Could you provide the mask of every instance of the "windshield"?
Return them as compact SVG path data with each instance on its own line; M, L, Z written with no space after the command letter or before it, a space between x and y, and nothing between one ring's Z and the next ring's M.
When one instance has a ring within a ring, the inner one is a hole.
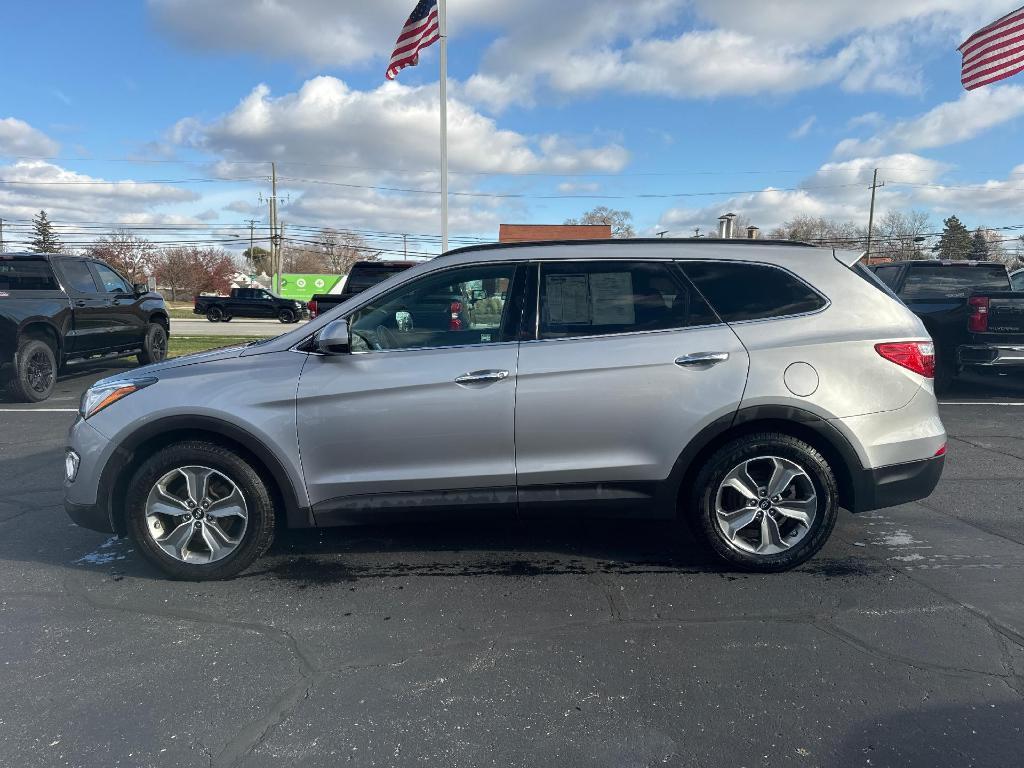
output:
M1009 278L1004 266L1000 265L985 266L936 264L925 266L916 266L909 268L901 293L905 299L930 298L965 298L973 293L981 291L1011 291Z

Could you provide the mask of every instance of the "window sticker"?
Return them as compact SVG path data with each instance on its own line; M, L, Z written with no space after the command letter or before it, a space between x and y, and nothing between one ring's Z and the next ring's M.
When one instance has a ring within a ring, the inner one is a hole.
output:
M587 276L583 274L546 275L545 294L547 321L552 324L561 325L590 323L588 284Z
M623 271L610 273L592 273L589 277L590 281L589 285L592 302L592 324L597 325L631 325L636 322L631 273Z

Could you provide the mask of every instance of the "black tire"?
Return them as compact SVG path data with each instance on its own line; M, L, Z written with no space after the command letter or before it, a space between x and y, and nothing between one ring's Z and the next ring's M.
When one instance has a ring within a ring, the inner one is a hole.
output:
M290 324L296 322L296 314L292 309L284 308L278 312L278 320L283 324Z
M143 350L137 357L139 364L144 365L161 362L167 358L168 336L167 331L161 323L154 322L149 324L143 346Z
M172 579L200 581L232 578L246 569L270 547L275 533L275 513L267 486L249 463L227 448L202 441L185 441L168 446L145 461L131 479L127 494L127 524L128 532L138 550L146 560ZM173 557L158 546L150 534L145 513L146 501L151 489L161 477L177 468L194 465L208 467L221 473L235 483L245 500L248 513L245 530L237 547L223 559L208 563L187 563Z
M9 384L12 397L19 402L36 403L44 401L50 397L55 386L58 369L56 356L52 347L46 342L39 339L28 338L20 341L15 357L13 370Z
M757 433L738 438L715 451L698 474L694 486L689 513L696 518L691 521L694 530L722 560L740 569L759 572L776 572L788 570L806 561L819 551L832 533L838 513L838 491L834 473L825 458L814 448L801 440L782 433ZM803 470L812 485L818 502L815 516L802 538L786 550L775 554L756 554L745 551L731 543L719 526L716 505L719 487L730 472L744 462L761 457L778 457L794 463Z
M223 319L224 315L223 311L219 307L213 306L208 309L206 315L209 322L219 322Z
M229 315L224 315L222 318L222 322L226 322L224 323L230 322L233 318L233 316Z

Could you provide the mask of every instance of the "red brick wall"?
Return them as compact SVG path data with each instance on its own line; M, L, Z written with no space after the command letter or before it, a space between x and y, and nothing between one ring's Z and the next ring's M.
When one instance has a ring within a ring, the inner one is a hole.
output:
M499 242L503 243L518 242L530 242L552 240L576 240L607 239L611 237L611 225L531 225L501 224L499 231Z

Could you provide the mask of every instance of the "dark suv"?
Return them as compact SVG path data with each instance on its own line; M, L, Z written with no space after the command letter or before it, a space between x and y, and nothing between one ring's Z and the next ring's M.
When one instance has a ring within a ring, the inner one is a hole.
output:
M134 285L108 265L100 261L75 256L18 253L0 255L0 365L10 368L10 389L16 400L37 403L50 397L59 368L102 359L136 356L142 365L165 359L169 334L168 314L162 297L143 284Z

